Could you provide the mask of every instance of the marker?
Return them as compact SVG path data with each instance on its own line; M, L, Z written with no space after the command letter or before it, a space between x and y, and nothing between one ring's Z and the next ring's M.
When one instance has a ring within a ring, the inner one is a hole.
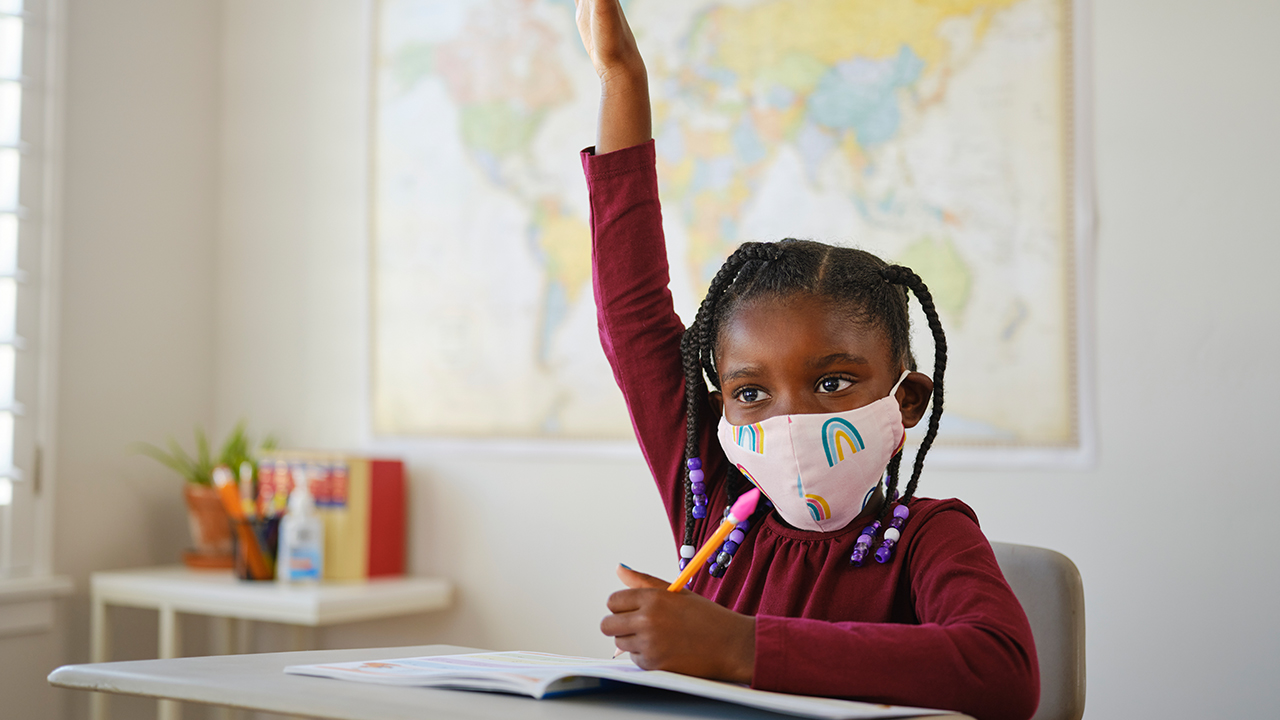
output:
M234 525L245 553L252 577L256 579L266 579L270 573L269 569L252 527L248 524L234 478L229 468L219 466L213 470L213 479L223 505L231 519L235 521Z
M752 488L735 502L727 515L720 525L688 563L677 579L670 584L667 591L678 592L684 588L710 556L722 543L738 524L750 517L755 511L761 494L759 488ZM618 648L613 657L618 658L624 651Z
M257 507L254 497L253 476L253 468L251 463L246 460L241 463L239 470L239 482L238 486L243 515L249 521L255 520L258 514Z

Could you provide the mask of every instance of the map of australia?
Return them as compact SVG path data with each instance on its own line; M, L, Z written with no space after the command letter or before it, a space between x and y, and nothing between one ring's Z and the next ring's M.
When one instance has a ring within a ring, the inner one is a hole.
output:
M650 71L660 186L677 309L687 321L724 257L743 241L802 237L862 247L917 271L931 287L950 341L947 405L940 444L1070 448L1077 440L1069 134L1067 0L781 0L741 1L633 0L625 5ZM590 287L588 208L577 152L594 139L598 83L575 32L572 0L383 0L378 9L374 177L374 419L377 432L407 435L627 439L632 430L599 346ZM919 315L913 344L926 372L933 347Z

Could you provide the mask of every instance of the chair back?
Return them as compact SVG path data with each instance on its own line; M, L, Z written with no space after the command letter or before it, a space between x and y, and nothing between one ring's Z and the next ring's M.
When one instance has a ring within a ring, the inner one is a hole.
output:
M1023 607L1031 626L1036 646L1041 679L1040 704L1032 720L1081 720L1085 699L1085 621L1083 588L1080 574L1073 562L1061 553L1037 547L992 541L992 547L1003 574Z

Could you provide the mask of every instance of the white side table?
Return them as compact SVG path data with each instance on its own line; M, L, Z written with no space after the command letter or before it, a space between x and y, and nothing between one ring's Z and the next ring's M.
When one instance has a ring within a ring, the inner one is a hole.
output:
M237 625L244 627L243 621L268 621L312 628L321 626L432 611L450 606L453 583L443 579L406 577L313 585L283 585L273 582L240 581L228 570L193 570L180 565L119 571L96 572L91 575L91 662L106 662L111 649L106 608L107 604L156 609L159 614L159 657L164 660L181 656L176 613L198 614L230 619L225 628L225 644L228 652L236 652ZM92 720L108 719L107 695L95 692L91 700ZM159 720L174 720L180 716L178 702L163 699L159 704Z

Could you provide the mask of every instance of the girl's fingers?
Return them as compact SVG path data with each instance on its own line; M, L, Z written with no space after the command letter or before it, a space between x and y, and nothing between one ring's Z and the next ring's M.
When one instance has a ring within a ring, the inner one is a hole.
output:
M634 630L630 612L625 614L615 614L606 616L602 619L600 627L602 634L620 639L625 638L634 637Z

